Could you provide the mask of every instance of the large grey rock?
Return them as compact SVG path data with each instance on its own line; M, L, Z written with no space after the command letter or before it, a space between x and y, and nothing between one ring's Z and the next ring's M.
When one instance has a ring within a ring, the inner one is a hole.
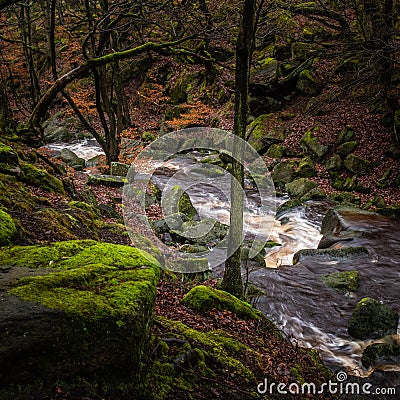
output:
M229 227L212 218L207 218L200 221L192 221L184 222L180 230L172 232L175 234L182 237L186 240L201 245L214 244L218 241L224 238L227 234Z
M65 148L61 150L60 154L60 158L66 163L72 167L76 169L83 169L85 166L85 161L84 159L77 156L74 152L67 148Z
M382 304L377 300L370 298L364 298L358 302L349 321L348 329L348 333L355 338L363 340L368 339L378 339L388 335L395 335L397 332L397 328L399 320L399 314L393 310L388 305Z
M322 280L327 286L344 293L353 292L357 291L359 286L359 271L339 271L326 275L321 278Z

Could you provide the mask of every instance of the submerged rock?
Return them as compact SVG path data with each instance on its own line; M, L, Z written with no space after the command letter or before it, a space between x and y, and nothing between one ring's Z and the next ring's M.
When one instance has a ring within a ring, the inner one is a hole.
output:
M344 293L353 292L357 291L359 286L359 272L354 270L355 271L345 271L335 272L321 277L322 281L328 286L339 291Z
M133 380L138 379L139 364L144 361L148 353L149 339L156 288L160 273L158 262L148 254L132 247L86 240L61 242L48 245L22 246L12 247L1 252L0 257L0 332L2 339L0 345L0 379L4 383L24 385L42 381L71 380L101 376L106 381L118 376L131 376Z
M348 327L348 333L355 338L363 340L368 339L378 339L387 335L393 335L397 333L397 328L399 320L399 314L392 310L388 305L382 304L377 300L370 298L363 298L356 306L350 319Z
M391 337L386 337L382 343L374 343L366 347L362 355L362 365L366 368L382 365L400 365L400 345L395 339Z
M359 256L363 255L368 254L368 250L363 246L357 247L347 247L336 249L304 249L300 250L294 254L293 259L293 264L297 264L300 261L305 257L323 257L333 259L338 259L345 258L353 256Z

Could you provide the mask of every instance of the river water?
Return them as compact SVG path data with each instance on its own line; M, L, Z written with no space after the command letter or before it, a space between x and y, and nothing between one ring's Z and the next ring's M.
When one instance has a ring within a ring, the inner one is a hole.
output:
M361 364L362 350L373 341L362 341L351 338L347 333L348 321L357 302L364 297L372 297L388 305L396 311L400 313L400 242L398 232L398 221L377 214L355 211L347 211L340 214L344 228L341 234L352 238L335 246L365 246L368 250L368 254L353 256L343 259L332 259L324 257L304 257L298 264L292 265L293 255L300 249L316 249L321 238L320 229L323 218L332 205L329 201L309 202L304 206L292 209L282 215L264 230L259 224L256 204L251 205L252 194L248 196L250 203L246 221L247 233L264 234L264 239L274 240L282 245L268 249L265 258L266 268L259 268L250 272L250 281L267 293L258 300L256 306L275 322L277 326L301 345L318 349L325 363L333 369L345 366L351 374L363 377L368 375L373 371L364 369ZM229 204L223 193L227 191L222 186L227 182L219 178L217 186L207 183L207 178L202 178L202 185L191 186L188 192L201 217L212 217L224 223L229 223ZM319 277L333 272L358 270L360 275L360 287L356 293L344 294L327 287ZM193 161L183 158L179 158L170 162L171 174ZM164 171L160 174L156 174L155 181L162 188L169 174ZM272 209L289 198L270 198L269 203ZM180 173L181 184L185 187L193 177ZM216 276L222 276L223 266L219 266L213 271ZM388 370L400 371L399 366L379 366Z
M250 272L250 281L267 293L258 300L257 307L284 331L301 345L318 349L325 363L333 368L345 366L350 373L360 376L366 376L370 373L361 366L362 351L372 341L361 341L352 339L347 333L347 323L355 306L362 297L372 297L388 305L396 311L400 313L400 246L398 221L371 213L347 212L341 214L342 222L352 239L341 244L347 246L365 246L370 253L339 260L317 257L306 257L297 264L292 266L292 257L299 249L316 249L321 238L320 228L323 217L331 205L327 202L309 202L304 206L292 209L276 220L274 216L276 207L289 198L276 198L272 196L268 199L269 209L260 212L266 214L268 223L260 223L260 217L265 222L265 215L260 215L257 197L252 195L249 182L247 190L248 204L245 224L248 234L261 235L264 240L269 239L281 244L268 250L265 256L265 268L259 268ZM189 188L188 193L201 218L213 217L223 223L229 223L229 203L226 195L229 191L227 179L218 179L218 185L214 179L203 177L200 185L190 185L191 174L179 174L177 183ZM325 286L319 277L330 273L357 269L360 274L360 287L356 293L345 295ZM153 180L158 186L163 187L172 175L186 166L197 162L192 158L178 157L165 166L162 173L155 173ZM80 143L71 149L71 145L49 145L54 149L69 148L85 159L92 158L99 149L91 143ZM221 276L224 266L219 266L213 271L216 276ZM399 366L381 366L381 368L400 371ZM211 257L219 257L215 252Z

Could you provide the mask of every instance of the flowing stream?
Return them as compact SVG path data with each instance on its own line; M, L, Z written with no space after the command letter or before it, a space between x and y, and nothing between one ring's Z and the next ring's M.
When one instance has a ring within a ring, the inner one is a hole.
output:
M292 266L292 257L299 249L316 249L321 238L320 229L322 218L331 205L327 202L309 202L305 206L292 209L275 221L275 210L278 205L288 199L271 197L268 201L269 209L260 210L257 198L249 189L247 193L248 200L245 221L247 232L282 244L268 250L265 258L266 266L250 272L250 281L267 293L258 300L257 307L277 324L286 334L294 337L301 345L318 349L326 364L333 368L344 366L352 373L359 376L367 376L370 372L361 367L361 357L363 349L373 341L356 341L347 334L347 323L355 306L362 297L372 297L388 305L396 311L400 313L400 243L398 233L398 221L378 215L356 212L349 212L343 215L343 223L353 239L344 246L364 246L369 250L368 254L337 260L320 257L306 257L297 264ZM179 173L174 182L190 188L187 191L201 218L213 217L223 223L229 223L229 204L226 194L229 190L226 179L218 179L217 186L214 179L202 177L201 184L190 184L193 177L189 174ZM321 276L335 271L359 270L360 276L360 288L355 294L345 295L327 287L321 280ZM193 157L177 157L168 163L165 168L154 175L152 181L163 188L175 173L196 162ZM47 147L58 150L67 147L87 160L102 151L94 144L86 141L75 145L55 144ZM264 225L259 223L263 213L268 215L269 224ZM400 371L399 366L380 366L384 369ZM223 265L213 271L216 276L221 276ZM212 257L219 256L211 252Z
M388 305L396 311L400 313L400 242L398 236L398 221L372 213L352 211L342 215L346 232L351 236L351 240L338 246L364 246L369 250L368 254L352 256L338 260L320 256L306 257L297 264L292 265L293 255L300 249L316 249L321 238L320 228L323 217L332 205L327 201L309 202L304 206L291 209L272 224L263 233L263 227L258 224L259 212L256 199L252 204L252 195L250 190L246 222L248 233L254 228L253 234L265 233L264 237L282 244L267 250L265 260L267 268L259 268L250 272L250 281L267 293L258 300L257 307L270 318L288 335L292 336L303 346L318 349L326 364L334 369L345 366L349 372L358 376L368 376L372 371L365 370L361 364L362 350L373 341L362 341L351 338L347 333L348 321L357 302L364 297L372 297ZM188 192L201 217L212 217L224 223L229 223L229 205L225 195L224 180L220 179L217 187L207 184L207 178L202 178L202 185L193 185ZM358 270L360 274L360 286L358 292L345 295L326 286L320 278L332 272ZM169 163L170 173L175 172L192 161L185 158L178 158ZM162 187L170 177L167 171L155 175L154 181ZM274 208L289 198L271 198L269 204ZM194 179L190 175L180 174L182 187L188 184L184 181ZM400 371L398 366L379 366L385 370ZM223 266L214 269L214 275L221 276Z

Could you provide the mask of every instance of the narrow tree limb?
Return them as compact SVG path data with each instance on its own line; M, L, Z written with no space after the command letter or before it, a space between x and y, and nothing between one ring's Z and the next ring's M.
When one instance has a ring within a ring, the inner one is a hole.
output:
M192 38L189 36L175 41L162 43L147 42L134 48L119 52L108 54L100 57L89 59L83 64L65 74L57 79L53 84L39 100L34 109L28 122L28 127L34 129L39 129L42 116L44 115L59 92L60 93L70 83L77 79L88 75L93 68L107 64L116 61L126 59L145 52L154 51L176 46Z

